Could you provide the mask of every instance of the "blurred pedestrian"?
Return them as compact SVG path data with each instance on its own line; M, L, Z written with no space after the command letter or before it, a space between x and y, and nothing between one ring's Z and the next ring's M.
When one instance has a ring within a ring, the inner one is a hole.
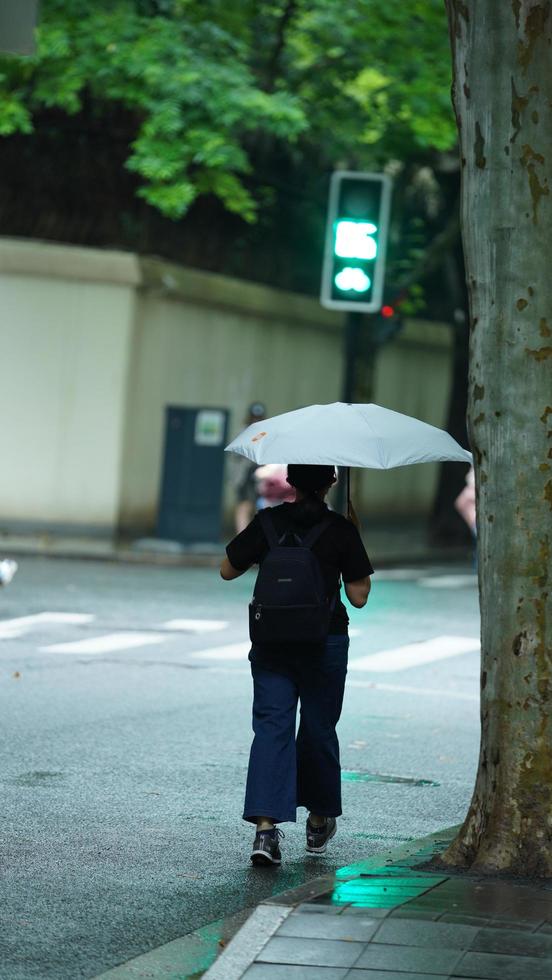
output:
M0 586L6 586L11 582L18 568L17 562L9 559L0 560Z
M258 508L273 507L285 502L294 502L297 494L287 481L287 466L280 464L268 464L258 468L255 472L255 478L257 482L258 500Z
M342 578L348 599L357 609L366 605L373 569L362 542L354 509L348 519L328 509L324 498L336 479L334 466L288 465L288 482L296 490L296 501L263 511L228 545L220 573L224 580L236 579L254 564L260 564L251 610L251 634L255 636L255 623L264 624L270 638L265 642L253 641L249 655L254 687L253 712L254 738L250 755L243 818L257 826L251 858L255 865L272 865L281 863L279 823L296 820L296 806L307 807L306 850L321 855L336 831L336 819L341 813L341 773L336 725L340 717L348 659L348 615L339 595ZM304 595L308 572L317 586L308 605L296 605L298 593ZM297 702L301 702L300 725L296 736ZM263 608L258 596L269 593Z
M230 479L233 485L236 496L234 515L236 535L240 533L251 521L257 508L258 491L255 476L258 464L242 456L232 456L230 466ZM257 401L250 404L244 423L244 428L266 417L266 407L262 402Z
M477 532L476 511L476 499L474 470L472 465L467 472L465 480L466 485L458 496L455 501L455 507L462 517L468 526L473 536L476 537Z

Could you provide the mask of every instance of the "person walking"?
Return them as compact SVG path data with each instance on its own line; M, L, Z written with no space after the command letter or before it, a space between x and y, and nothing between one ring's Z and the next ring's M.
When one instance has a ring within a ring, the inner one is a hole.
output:
M18 565L16 561L9 559L0 560L0 586L7 586L12 580L18 568Z
M233 457L230 466L230 477L235 493L236 500L234 514L235 530L237 534L244 530L254 515L257 507L258 491L255 473L259 465L244 457ZM249 407L244 422L245 427L262 420L266 417L266 408L263 402L255 401Z
M299 545L296 564L308 548L320 573L329 622L323 639L272 640L253 642L249 656L253 681L253 740L249 761L243 818L257 827L250 860L257 866L281 864L280 823L297 821L296 807L307 807L306 850L312 854L322 854L337 828L337 817L341 815L341 771L336 727L342 709L349 645L347 613L340 596L341 579L350 603L360 609L367 603L373 569L361 539L355 512L351 507L349 519L329 510L324 498L336 480L335 466L289 464L287 480L296 492L296 501L258 513L248 526L228 544L219 574L228 582L240 576L254 564L261 564L256 589L276 545L279 557L293 551L288 542ZM300 725L295 736L297 705L300 703ZM292 582L290 577L276 579L282 583ZM254 617L262 619L259 605ZM273 632L279 632L276 618Z

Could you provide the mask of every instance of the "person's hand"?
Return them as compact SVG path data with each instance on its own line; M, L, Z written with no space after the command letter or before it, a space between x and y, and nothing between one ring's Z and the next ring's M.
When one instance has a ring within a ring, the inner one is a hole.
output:
M349 499L348 504L348 510L347 519L351 521L356 528L360 531L360 522L353 505Z

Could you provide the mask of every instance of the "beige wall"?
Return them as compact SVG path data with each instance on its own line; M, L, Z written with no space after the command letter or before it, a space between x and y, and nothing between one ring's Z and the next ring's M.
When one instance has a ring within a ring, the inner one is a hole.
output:
M229 408L231 413L230 427L232 436L241 429L246 408L251 401L263 399L272 415L314 401L330 401L339 398L340 331L326 317L326 326L317 324L313 317L319 312L314 303L306 305L309 315L291 322L275 302L274 291L244 284L242 293L251 290L245 311L233 308L228 297L217 291L221 279L214 276L204 284L211 287L209 307L189 300L184 292L173 290L164 295L148 292L141 295L133 354L127 418L127 429L121 519L124 525L137 527L153 520L156 512L162 460L164 413L166 404ZM231 494L227 490L227 505L231 504Z
M374 401L382 406L411 415L439 427L445 427L452 371L451 332L446 325L410 320L398 340L383 348L379 353L375 378ZM407 514L428 512L435 494L440 464L422 464L384 471L367 471L361 475L360 489L363 511L373 514Z
M60 249L42 266L35 260L37 248L46 252L49 246L1 241L0 246L0 395L2 402L0 429L0 525L5 521L40 525L83 524L99 530L112 528L117 519L120 490L120 457L122 445L122 408L126 393L128 356L134 312L134 292L127 284L105 281L107 269L97 269L103 280L92 281L70 262L69 250ZM51 275L53 265L63 275Z
M225 407L231 411L231 435L239 431L247 404L256 399L265 400L271 415L313 402L328 402L339 399L342 373L342 315L322 310L316 300L120 252L0 239L0 390L4 404L0 429L0 527L19 523L112 530L118 525L135 530L155 527L162 464L164 413L166 405ZM444 422L451 364L450 333L445 326L417 322L408 323L400 338L380 352L375 382L375 401L441 426ZM372 472L357 476L363 506L375 514L428 511L438 470L435 466L419 466L386 473Z

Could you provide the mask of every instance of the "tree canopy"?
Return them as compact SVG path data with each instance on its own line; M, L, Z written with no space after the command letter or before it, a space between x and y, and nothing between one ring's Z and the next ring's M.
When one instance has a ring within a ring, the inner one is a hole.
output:
M277 145L294 159L316 158L318 167L326 172L341 162L360 168L452 147L457 139L449 100L450 68L445 12L441 0L414 0L410 3L355 0L343 5L331 0L247 0L237 5L218 0L52 0L43 0L35 57L3 56L0 60L0 135L26 134L32 137L44 112L52 110L76 117L88 103L99 118L119 108L128 118L128 151L123 165L139 177L138 194L169 219L180 219L200 195L214 195L230 211L253 223L264 195L255 178L257 156Z

